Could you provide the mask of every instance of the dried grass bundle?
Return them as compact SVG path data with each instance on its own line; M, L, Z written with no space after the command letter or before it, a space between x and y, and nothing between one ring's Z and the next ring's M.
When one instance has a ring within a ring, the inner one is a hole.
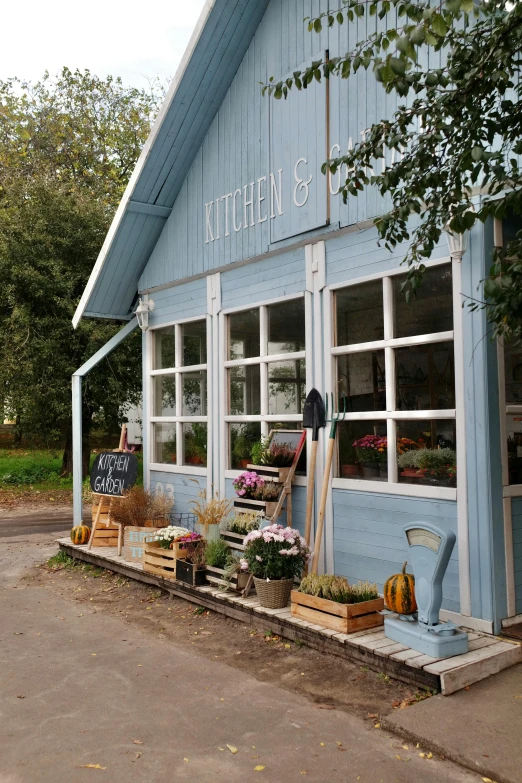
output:
M198 523L205 526L210 525L219 525L225 516L229 513L232 506L232 501L225 499L220 499L218 495L207 502L206 492L202 491L198 493L198 499L190 502L190 505Z
M120 498L113 498L111 504L111 517L113 521L125 527L129 526L146 527L163 526L168 519L172 505L171 500L165 495L161 493L152 493L139 486L134 486Z

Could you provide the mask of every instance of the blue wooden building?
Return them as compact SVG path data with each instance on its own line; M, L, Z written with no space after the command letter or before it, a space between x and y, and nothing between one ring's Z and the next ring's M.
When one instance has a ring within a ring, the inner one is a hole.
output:
M344 53L382 22L372 18L310 34L303 19L327 9L324 0L208 0L199 22L123 198L74 318L115 318L129 323L107 351L134 327L138 296L150 309L143 344L143 440L146 482L172 495L176 511L184 511L200 489L232 495L232 482L248 459L251 443L275 427L300 428L304 395L312 387L347 399L347 417L339 428L338 451L331 484L322 554L323 570L382 584L406 559L402 527L408 521L428 521L455 532L457 541L443 586L446 616L481 630L498 631L502 621L522 613L522 469L522 426L522 353L496 347L487 337L485 314L462 309L462 294L475 294L495 242L502 242L502 225L475 226L464 254L451 254L444 239L433 254L419 298L408 306L401 294L403 246L391 253L379 247L372 219L387 207L372 189L344 204L337 194L347 171L327 179L319 170L324 160L352 147L375 121L394 111L395 97L385 95L371 72L312 86L281 101L262 96L260 87L271 75L283 76L315 59ZM401 453L412 440L419 450L447 450L448 465L418 474ZM294 525L304 525L306 467L293 488ZM78 401L81 378L97 357L74 376L75 426L79 435ZM386 438L387 449L377 455L364 451L369 441ZM321 439L317 479L321 484L324 443ZM77 472L76 515L82 514ZM382 165L394 163L389 151Z

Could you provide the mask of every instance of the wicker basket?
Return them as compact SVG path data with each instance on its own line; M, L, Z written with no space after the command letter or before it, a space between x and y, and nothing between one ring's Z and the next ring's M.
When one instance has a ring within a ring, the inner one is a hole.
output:
M294 582L293 578L277 580L267 580L254 577L254 581L257 595L259 599L261 606L272 609L277 609L286 607L290 599L291 592Z

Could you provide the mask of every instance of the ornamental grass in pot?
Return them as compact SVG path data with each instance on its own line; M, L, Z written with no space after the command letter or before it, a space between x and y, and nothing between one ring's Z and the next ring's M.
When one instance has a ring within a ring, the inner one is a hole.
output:
M196 523L197 531L207 540L214 540L219 539L220 529L220 524L230 511L232 506L232 502L226 499L222 499L217 496L207 500L206 492L202 491L198 493L198 500L191 500L189 504L196 518Z
M253 576L257 594L261 605L267 608L283 608L288 604L295 576L299 576L311 553L308 546L297 530L277 524L273 524L258 530L251 531L245 540L245 551L241 563L242 569L250 571Z

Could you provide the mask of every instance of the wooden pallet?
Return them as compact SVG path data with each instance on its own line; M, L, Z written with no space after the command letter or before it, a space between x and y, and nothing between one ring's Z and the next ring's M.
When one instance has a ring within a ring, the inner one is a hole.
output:
M180 545L175 543L173 549L165 549L161 548L158 541L144 542L143 557L143 570L146 572L172 579L176 579L176 559L185 559L186 555L186 550L181 549Z
M380 598L355 604L345 604L309 595L293 590L291 594L291 612L292 616L313 624L347 634L384 625L384 616L378 613L384 609L384 600Z
M232 591L239 592L243 591L245 588L249 577L248 573L240 572L233 574L227 579L225 579L226 571L214 566L207 566L207 580L213 584L217 585Z

